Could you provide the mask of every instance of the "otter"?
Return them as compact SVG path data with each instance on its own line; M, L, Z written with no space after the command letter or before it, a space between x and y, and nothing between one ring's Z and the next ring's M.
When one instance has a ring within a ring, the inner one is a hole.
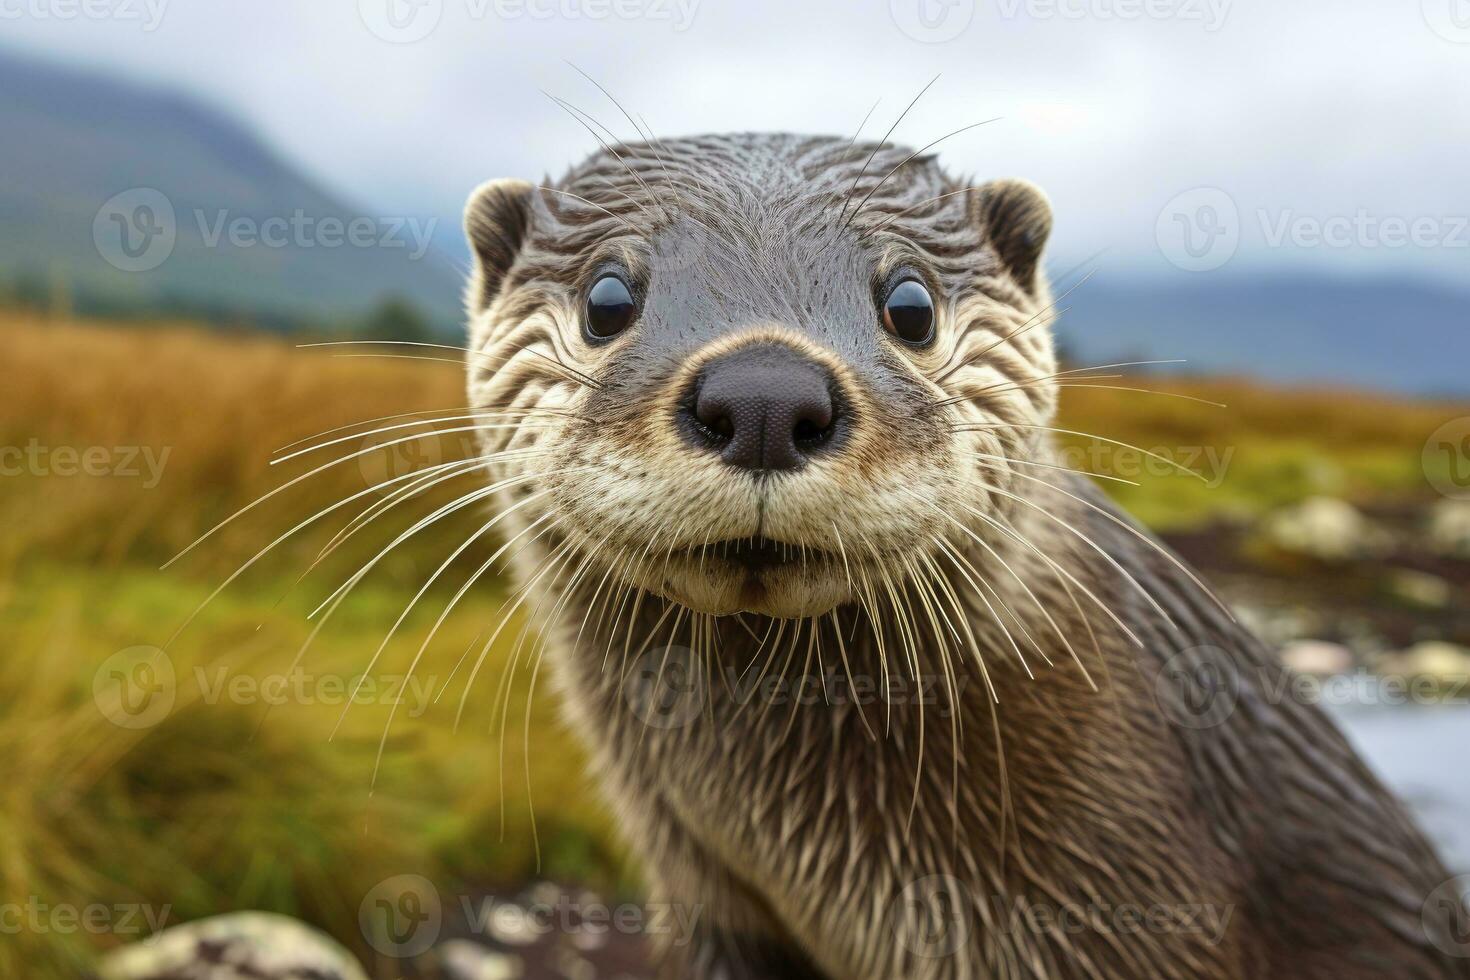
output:
M479 437L513 551L521 598L546 636L546 661L622 830L645 869L651 900L698 909L696 935L660 942L661 968L676 978L1291 978L1470 977L1470 960L1458 958L1444 870L1425 838L1320 710L1290 698L1287 669L1209 593L1190 569L1062 462L1052 444L1059 388L1076 375L1059 368L1051 332L1056 304L1040 262L1053 222L1048 198L1025 180L962 181L931 157L884 140L749 133L663 140L642 135L604 148L552 184L496 179L472 194L464 220L475 263L467 289L470 405L487 424Z

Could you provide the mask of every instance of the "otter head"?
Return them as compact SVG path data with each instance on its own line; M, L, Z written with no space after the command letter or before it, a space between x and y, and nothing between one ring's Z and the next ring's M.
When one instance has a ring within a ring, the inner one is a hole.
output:
M703 613L808 617L891 593L904 577L929 575L962 559L976 541L1004 542L1007 517L1021 495L1010 460L1033 457L1054 400L1047 292L1037 265L1051 222L1046 198L1025 182L1003 181L968 188L902 148L832 139L742 134L619 146L594 156L549 188L507 179L482 186L469 202L466 224L476 263L469 289L471 405L485 416L484 447L526 534L587 574L647 590Z

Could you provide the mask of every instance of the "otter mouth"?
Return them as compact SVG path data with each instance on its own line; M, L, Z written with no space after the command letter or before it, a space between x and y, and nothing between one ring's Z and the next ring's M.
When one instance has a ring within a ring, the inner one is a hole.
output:
M765 572L793 568L825 562L828 556L825 552L808 546L796 545L761 536L755 536L738 539L730 539L691 549L689 555L699 562L716 562L741 571L753 577Z

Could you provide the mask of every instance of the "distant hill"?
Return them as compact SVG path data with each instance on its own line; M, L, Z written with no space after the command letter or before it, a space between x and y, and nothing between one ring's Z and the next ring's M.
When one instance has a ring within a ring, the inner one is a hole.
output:
M87 305L109 310L206 312L289 325L296 321L334 321L357 315L391 295L405 298L438 325L451 325L459 319L460 277L447 257L432 248L416 256L423 231L435 229L430 215L385 217L366 207L345 202L296 171L242 125L197 100L106 76L37 62L0 50L0 132L4 132L4 179L0 183L0 284L24 279L60 284ZM122 250L125 226L133 256ZM169 252L168 225L175 233Z
M1178 367L1191 373L1236 373L1275 381L1333 384L1425 395L1470 395L1470 292L1413 280L1343 279L1304 274L1252 276L1209 273L1155 282L1122 280L1101 273L1064 298L1059 334L1066 353L1078 365L1144 358L1185 358L1189 362Z

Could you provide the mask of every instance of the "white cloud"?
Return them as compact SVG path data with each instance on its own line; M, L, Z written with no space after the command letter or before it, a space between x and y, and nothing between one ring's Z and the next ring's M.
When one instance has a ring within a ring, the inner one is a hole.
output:
M10 43L170 83L234 110L310 171L375 208L455 211L468 189L487 176L554 174L595 146L588 134L537 90L562 94L617 129L627 129L619 114L562 59L584 67L665 135L693 131L770 128L848 133L876 98L883 98L868 132L878 133L934 72L944 75L894 135L916 145L969 121L1000 114L1004 120L943 144L940 156L958 172L1025 176L1048 188L1058 208L1058 264L1107 248L1113 267L1167 272L1154 235L1159 212L1179 192L1203 185L1225 190L1241 213L1239 262L1303 263L1334 268L1427 271L1464 281L1470 248L1391 248L1355 240L1349 247L1268 248L1263 229L1284 218L1452 218L1470 213L1462 173L1470 113L1470 43L1455 43L1454 22L1437 9L1460 0L1397 4L1360 0L883 0L795 4L773 0L359 0L378 19L391 1L402 15L439 16L433 30L416 43L388 43L370 31L356 1L258 0L250 5L169 0L154 31L121 20L59 19L36 13L52 0L0 0Z

